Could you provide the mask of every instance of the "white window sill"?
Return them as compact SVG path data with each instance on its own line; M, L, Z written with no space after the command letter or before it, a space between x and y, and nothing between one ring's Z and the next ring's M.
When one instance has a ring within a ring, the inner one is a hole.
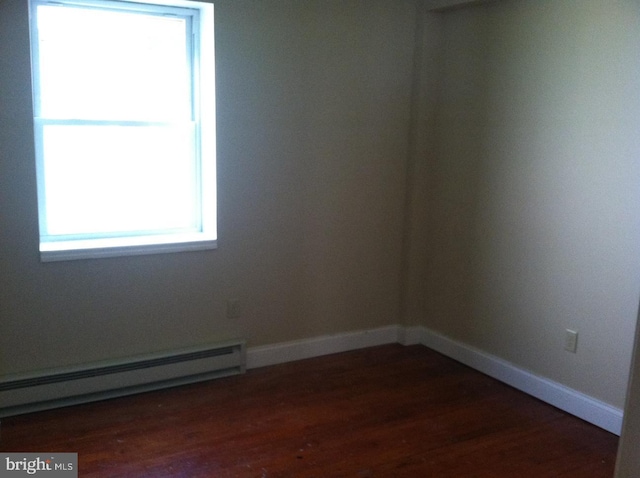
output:
M204 234L174 234L170 235L146 236L120 238L46 242L40 244L40 256L42 262L49 262L82 259L91 259L139 255L180 252L215 249L217 245L216 237Z

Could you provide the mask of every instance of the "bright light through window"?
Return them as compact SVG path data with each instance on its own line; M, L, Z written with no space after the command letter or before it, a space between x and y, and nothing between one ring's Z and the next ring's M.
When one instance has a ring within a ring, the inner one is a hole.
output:
M192 128L145 126L48 125L43 128L43 146L47 154L44 170L48 234L56 236L97 234L119 232L158 231L176 229L195 231L199 228L196 191L197 185L193 145L194 133Z
M132 120L165 121L191 119L191 86L187 39L190 39L190 19L98 10L92 8L66 7L42 5L38 7L38 25L40 64L40 114L45 117L94 119L99 120Z
M34 114L40 224L40 247L43 260L53 260L211 248L215 246L215 146L213 52L213 5L191 2L172 2L168 4L70 0L49 3L44 0L31 0L32 52L34 71Z

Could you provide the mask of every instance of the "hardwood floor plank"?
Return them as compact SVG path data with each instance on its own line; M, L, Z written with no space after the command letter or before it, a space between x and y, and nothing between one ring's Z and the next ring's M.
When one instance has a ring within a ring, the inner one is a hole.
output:
M6 452L79 452L79 475L83 477L353 477L545 477L612 478L618 438L422 346L388 345L252 370L245 375L106 401L3 419L0 440L0 449Z

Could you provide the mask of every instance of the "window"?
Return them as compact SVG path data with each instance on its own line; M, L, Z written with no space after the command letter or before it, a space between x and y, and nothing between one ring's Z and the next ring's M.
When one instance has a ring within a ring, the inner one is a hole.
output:
M31 40L33 73L34 120L41 260L48 261L216 248L215 118L213 27L213 5L199 2L175 1L39 0L31 0Z

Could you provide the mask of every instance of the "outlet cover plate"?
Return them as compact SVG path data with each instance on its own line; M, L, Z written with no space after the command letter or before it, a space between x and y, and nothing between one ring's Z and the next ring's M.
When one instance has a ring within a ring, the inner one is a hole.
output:
M565 338L565 344L564 349L569 352L576 353L577 348L578 332L570 329L566 329Z

